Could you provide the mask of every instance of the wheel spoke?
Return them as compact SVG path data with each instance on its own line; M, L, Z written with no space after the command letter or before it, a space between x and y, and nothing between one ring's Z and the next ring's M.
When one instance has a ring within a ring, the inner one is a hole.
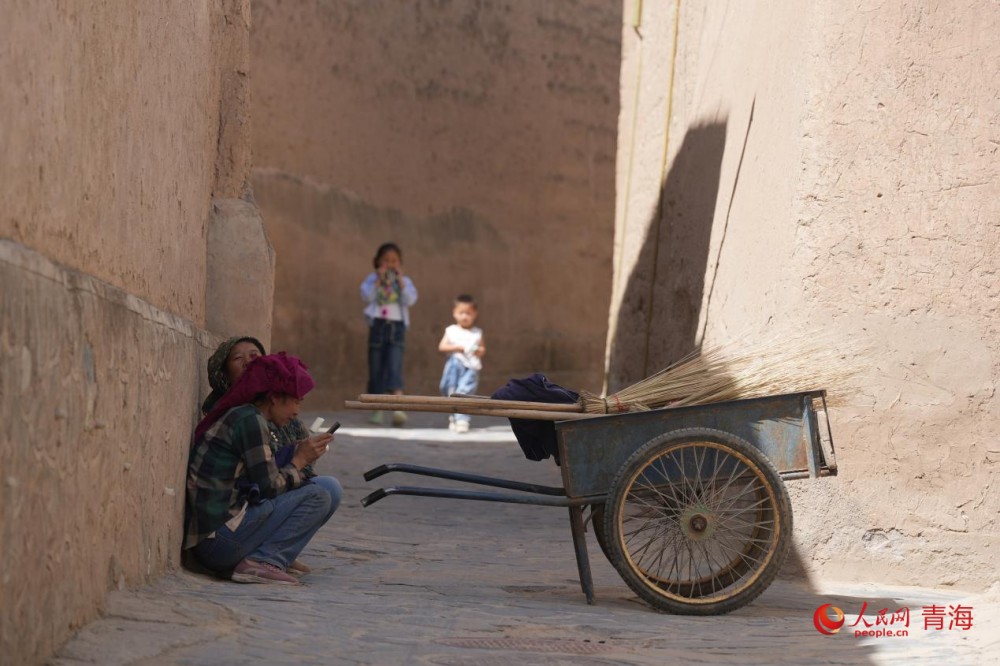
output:
M656 576L658 577L662 568L662 563L664 555L666 552L669 541L660 548L660 549L656 559L652 565L656 565ZM674 535L671 535L671 540L673 540ZM652 566L649 568L652 569Z
M724 500L728 500L725 506L721 506L721 499L719 505L716 510L724 510L734 506L744 497L753 493L758 493L763 490L763 486L759 485L759 479L754 478L735 495L724 498Z
M722 496L722 494L742 475L742 471L738 476L737 471L746 466L741 461L737 460L734 463L733 468L727 481L721 489L716 492L712 499L716 504ZM727 450L726 455L728 458L732 458L731 454Z
M694 580L694 572L698 570L695 567L695 559L693 550L691 546L691 543L688 539L685 543L689 556L689 568L688 581ZM691 590L692 594L690 595L693 599L693 589Z
M645 521L637 528L629 532L623 532L623 537L628 537L649 529L655 529L659 525L652 521Z
M688 504L693 504L697 501L697 497L690 485L690 483L686 473L686 466L685 462L684 449L680 449L680 463L681 477L685 488L691 490L691 494L687 495L687 490L685 490L685 494L688 498ZM671 451L671 456L674 454Z
M664 456L660 455L653 461L656 463L661 464L660 470L664 478L667 482L669 486L671 494L672 495L677 506L679 507L685 504L677 495L675 484L670 478L670 476L664 463Z
M642 556L655 541L663 536L667 532L663 531L662 533L658 533L653 535L650 539L645 542L642 547L635 550L634 552L633 559L637 557L641 560ZM632 554L631 548L629 553ZM638 565L641 562L637 562Z
M623 537L629 536L634 538L635 535L651 529L663 529L663 524L655 520L646 520L637 528L627 533L623 533ZM630 542L630 539L625 542Z
M718 449L714 449L715 453L715 462L711 476L710 485L710 489L706 491L706 494L704 500L706 504L710 504L715 497L717 492L716 490L719 470L720 468L720 462L723 458L723 456L728 457L728 453L725 452Z
M760 565L764 564L759 560L755 559L739 549L727 544L725 547L730 550L733 554L745 560L748 560L756 564ZM723 542L720 540L720 546ZM751 566L751 569L755 568Z
M638 496L631 493L629 495L634 501L626 500L626 503L635 505L636 504L641 504L645 508L642 510L651 510L658 516L663 519L672 520L676 523L673 517L666 514L664 508L650 503L644 500Z
M658 532L664 531L663 526L655 523L650 527L645 530L637 530L633 533L631 538L625 540L625 545L627 546L634 541L638 539L643 539L649 536L649 533L642 536L635 536L636 533L643 531L656 530L651 538L655 539Z
M699 502L703 499L704 491L704 481L702 477L702 465L704 460L703 456L699 458L699 449L703 454L706 449L704 446L697 446L692 447L695 460L696 470L696 480L697 498Z
M773 528L763 527L769 524L773 524L775 520L765 520L745 521L737 515L726 517L717 521L717 528L736 529L733 525L756 528L758 527L768 531L773 531Z
M709 568L709 572L707 576L711 585L711 594L715 595L715 565L710 556L705 542L700 542L696 545L700 547L705 558L706 563Z
M636 483L644 487L653 492L662 499L665 504L669 502L669 498L661 492L654 486L640 483L638 479L640 477L645 478L645 470L636 478Z
M740 513L745 512L767 502L771 502L769 497L766 497L746 507L735 509L732 508L720 509L715 510L715 513L731 513L729 512Z

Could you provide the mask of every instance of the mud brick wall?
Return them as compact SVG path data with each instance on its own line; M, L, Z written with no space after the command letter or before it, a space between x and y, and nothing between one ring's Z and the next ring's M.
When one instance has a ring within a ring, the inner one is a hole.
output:
M178 564L183 525L184 474L191 435L206 388L203 364L220 336L248 328L266 340L270 330L273 254L249 190L249 2L177 0L151 3L106 0L88 3L16 0L4 5L0 34L0 174L4 194L0 214L0 462L0 641L3 663L41 664L73 631L100 613L109 590L139 584Z
M626 2L617 180L616 264L608 349L609 385L616 389L666 365L699 344L733 340L745 332L780 329L834 330L848 350L866 340L874 343L875 362L848 405L831 413L841 472L839 478L789 484L795 500L797 559L807 568L838 579L981 588L997 580L1000 399L995 395L1000 368L1000 319L997 312L1000 233L1000 44L992 37L1000 27L1000 11L995 3L966 0L955 3L678 3L644 3L639 31L630 26L637 6Z

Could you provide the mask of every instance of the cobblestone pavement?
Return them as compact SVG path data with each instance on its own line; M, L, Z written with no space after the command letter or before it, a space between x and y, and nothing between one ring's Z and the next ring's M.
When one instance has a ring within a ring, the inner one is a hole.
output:
M453 435L441 429L444 416L415 414L409 428L397 430L367 428L362 413L337 414L345 425L318 471L339 477L345 488L345 504L301 556L314 569L301 588L233 584L186 572L173 573L142 589L113 593L105 617L89 625L63 647L51 663L58 666L137 664L410 664L452 666L605 666L609 664L967 664L1000 662L996 607L974 599L975 622L971 631L923 631L921 606L956 604L962 594L912 588L804 584L780 579L753 604L725 617L696 618L658 614L639 601L624 584L593 542L590 549L598 605L588 607L580 590L565 509L392 496L365 510L358 501L378 483L366 484L360 474L380 462L408 462L559 485L558 469L551 464L525 461L502 421L478 418L470 435ZM857 638L846 628L835 636L821 636L813 626L813 611L824 602L843 608L850 625L866 601L869 617L882 608L911 608L910 638ZM406 477L379 479L390 486Z

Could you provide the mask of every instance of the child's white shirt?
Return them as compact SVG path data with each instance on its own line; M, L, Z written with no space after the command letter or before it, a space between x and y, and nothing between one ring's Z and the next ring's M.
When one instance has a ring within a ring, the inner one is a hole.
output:
M478 371L482 369L481 358L474 355L482 339L482 330L477 327L466 329L456 324L447 327L445 333L445 342L463 347L464 352L454 352L450 355L459 359L465 367Z

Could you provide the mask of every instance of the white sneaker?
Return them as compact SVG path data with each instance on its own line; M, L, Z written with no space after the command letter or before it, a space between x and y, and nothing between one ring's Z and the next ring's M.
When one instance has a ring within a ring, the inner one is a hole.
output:
M470 429L470 425L469 421L461 420L463 421L456 421L454 425L454 433L459 434L468 433Z

